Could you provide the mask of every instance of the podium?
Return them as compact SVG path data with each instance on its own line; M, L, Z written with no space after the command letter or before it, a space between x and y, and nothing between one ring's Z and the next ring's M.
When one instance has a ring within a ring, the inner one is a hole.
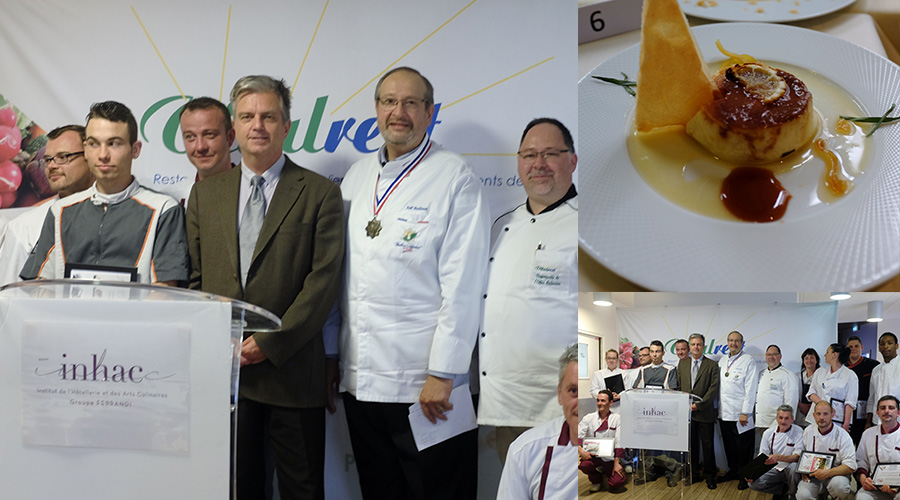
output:
M49 498L134 499L215 499L234 498L233 412L236 406L241 343L244 330L271 331L280 328L280 319L260 307L224 297L183 289L128 283L74 280L41 280L7 285L0 289L0 476L4 498L43 500Z

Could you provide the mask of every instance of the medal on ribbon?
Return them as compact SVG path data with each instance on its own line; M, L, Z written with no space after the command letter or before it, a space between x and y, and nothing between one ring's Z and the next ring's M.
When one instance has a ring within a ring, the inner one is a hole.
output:
M411 159L404 167L385 192L384 196L379 199L378 194L378 185L380 181L381 172L379 172L375 185L375 191L373 211L373 218L366 224L366 236L373 239L379 235L382 229L382 225L378 217L387 200L400 184L425 157L430 150L432 145L430 138L426 138L426 144L420 151L418 155Z

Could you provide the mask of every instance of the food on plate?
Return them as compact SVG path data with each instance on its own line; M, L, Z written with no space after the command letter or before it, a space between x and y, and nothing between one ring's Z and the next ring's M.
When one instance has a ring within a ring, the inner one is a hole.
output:
M702 105L713 102L715 87L708 74L707 67L677 0L645 0L643 4L640 61L638 76L635 116L635 127L640 132L648 132L671 127L683 127Z
M735 64L719 71L714 77L717 88L716 98L711 102L703 105L687 123L685 131L714 155L724 160L741 164L758 164L772 162L788 156L807 146L818 131L818 121L814 112L812 94L801 80L788 72L759 63Z

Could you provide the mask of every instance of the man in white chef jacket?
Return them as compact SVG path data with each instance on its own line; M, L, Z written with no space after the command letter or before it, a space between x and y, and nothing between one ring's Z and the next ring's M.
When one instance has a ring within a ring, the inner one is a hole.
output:
M573 500L577 494L577 475L575 467L578 454L578 359L577 344L571 344L559 359L559 374L557 390L557 401L562 407L563 415L526 431L511 444L501 476L496 500Z
M754 434L752 429L740 433L738 424L748 425L754 410L758 384L758 371L756 363L743 349L744 339L739 331L731 331L727 338L729 354L719 359L720 383L719 422L729 471L719 479L720 483L738 479L738 490L748 489L747 482L736 473L750 461L754 448Z
M755 424L757 435L760 436L775 423L778 408L784 405L796 406L799 400L800 392L800 383L798 374L787 369L781 363L782 355L779 346L773 344L768 346L765 353L766 367L760 371L756 397Z
M518 150L518 173L528 198L524 203L497 219L492 228L487 289L484 300L484 319L479 338L479 364L480 386L478 424L496 426L497 450L502 463L510 443L528 428L548 420L558 412L555 391L558 353L568 345L577 329L577 192L571 181L577 162L572 135L562 123L552 118L538 118L530 122L523 133Z
M793 423L794 408L785 403L776 409L776 417L773 425L766 429L762 436L759 452L768 457L764 463L775 466L754 481L749 481L751 489L774 495L772 500L782 500L786 494L794 495L796 488L796 468L800 453L802 449L803 429Z
M477 430L470 431L418 452L408 422L409 406L418 401L425 417L433 423L447 418L453 407L449 400L452 389L466 383L479 328L489 241L490 219L480 180L462 158L432 141L428 131L434 112L433 88L426 78L414 69L403 67L388 71L375 86L375 104L378 127L385 144L378 152L353 164L341 185L347 217L347 258L342 296L341 383L351 440L365 500L385 498L474 498L476 487ZM435 473L440 475L440 487L434 487Z
M883 484L876 486L873 480L876 466L883 463L900 463L900 428L900 423L897 419L900 406L900 400L892 395L885 395L878 400L876 411L881 423L864 431L857 449L857 479L859 486L856 496L856 500L900 500L900 488L893 487L889 484Z
M803 436L803 450L822 453L829 453L835 455L830 468L817 469L808 474L800 473L800 478L797 483L796 500L815 500L824 487L832 498L839 500L848 500L854 497L850 484L850 476L857 468L856 451L849 433L839 426L833 424L834 409L828 401L820 400L811 408L817 425L805 428Z
M884 362L874 368L871 376L869 396L867 404L867 414L868 426L878 425L880 421L874 404L882 397L886 395L900 395L900 362L894 361L897 356L898 342L896 335L891 332L885 332L879 338L879 351Z

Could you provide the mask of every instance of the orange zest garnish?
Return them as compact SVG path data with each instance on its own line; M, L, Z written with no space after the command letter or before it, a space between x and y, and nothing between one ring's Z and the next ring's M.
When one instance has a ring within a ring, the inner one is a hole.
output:
M853 123L849 121L842 118L839 118L836 123L835 128L836 133L843 135L851 135L855 127Z
M820 138L814 141L815 151L826 163L825 180L825 184L831 193L837 196L841 196L847 193L852 185L852 182L842 176L840 161L836 154L827 148L824 140Z

